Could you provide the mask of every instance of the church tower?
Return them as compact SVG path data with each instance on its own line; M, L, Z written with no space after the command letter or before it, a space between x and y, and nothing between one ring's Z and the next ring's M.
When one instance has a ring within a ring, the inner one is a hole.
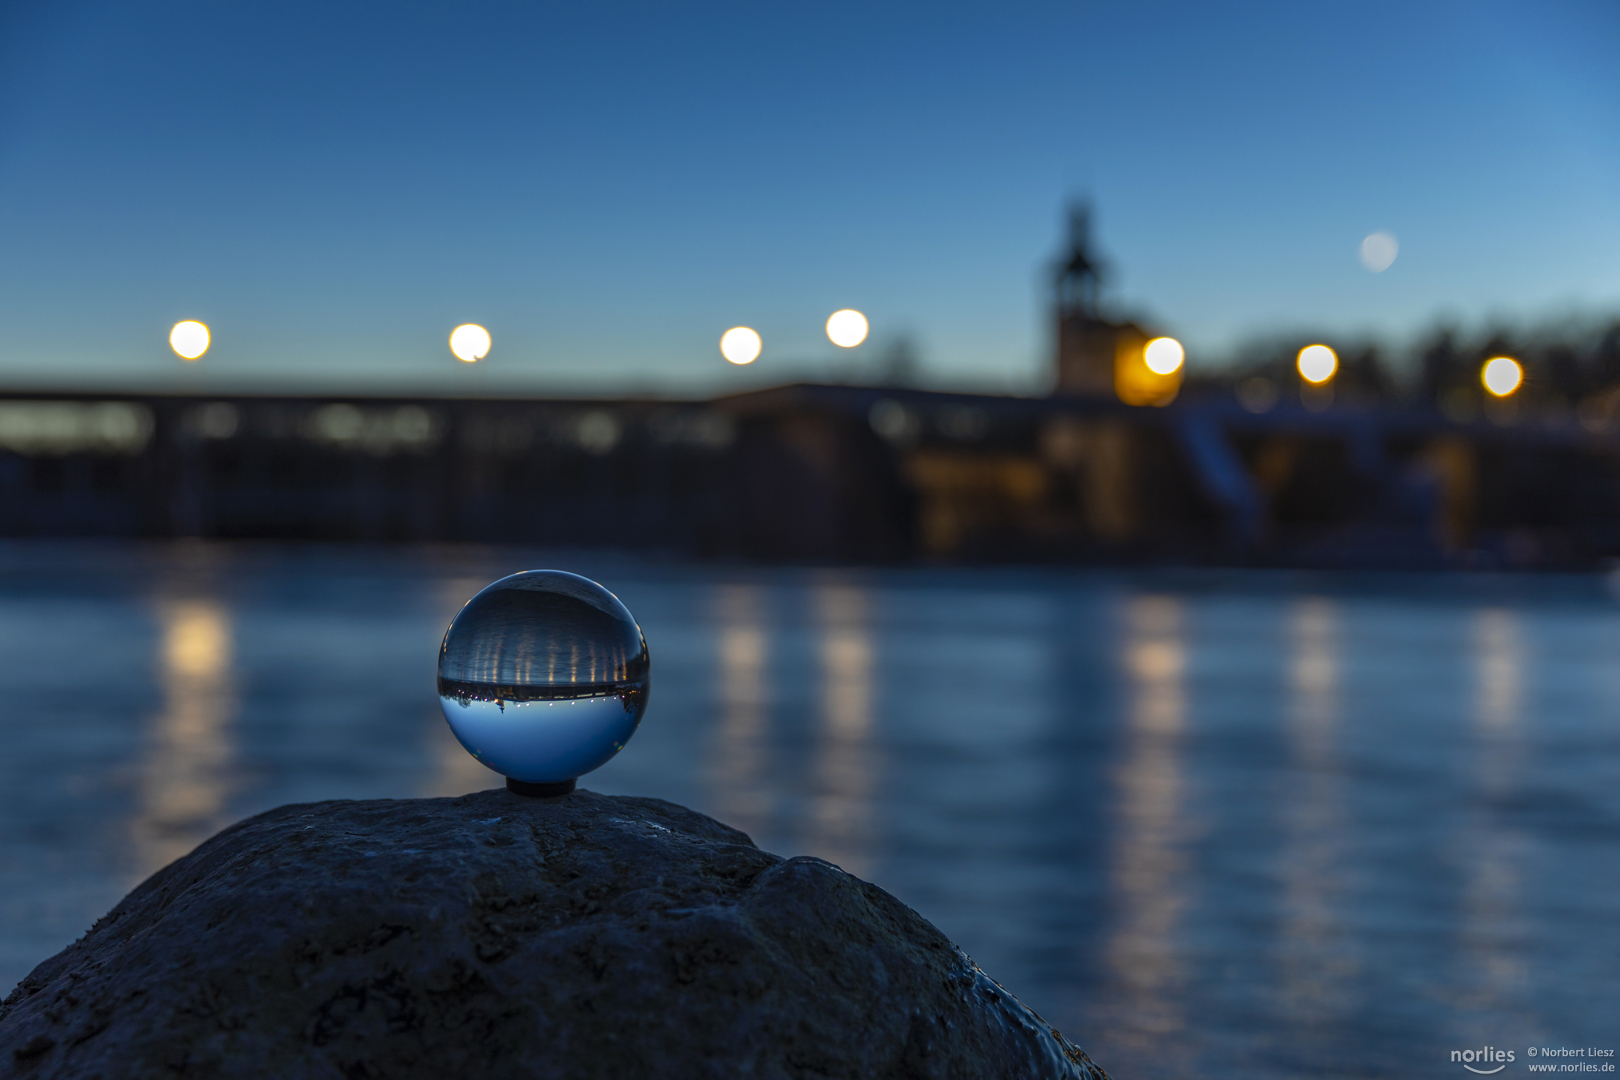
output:
M1091 247L1089 204L1075 203L1069 209L1068 253L1057 261L1054 275L1057 329L1055 393L1114 397L1116 393L1116 364L1121 351L1139 350L1148 337L1132 323L1116 324L1101 317L1100 294L1105 267Z

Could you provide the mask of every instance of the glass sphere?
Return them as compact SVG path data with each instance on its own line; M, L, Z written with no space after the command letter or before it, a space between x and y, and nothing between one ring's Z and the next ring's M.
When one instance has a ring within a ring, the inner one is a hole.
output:
M550 784L570 781L603 765L625 746L642 719L649 695L649 658L644 636L630 612L609 590L586 578L559 570L534 570L507 576L484 588L465 605L448 627L439 655L438 684L442 711L459 742L485 766L523 783Z

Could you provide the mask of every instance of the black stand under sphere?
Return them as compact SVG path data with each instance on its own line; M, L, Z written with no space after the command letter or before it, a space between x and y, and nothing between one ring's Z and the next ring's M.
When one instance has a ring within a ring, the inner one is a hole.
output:
M563 782L547 783L530 783L507 777L506 786L509 791L520 795L534 797L552 797L565 795L575 790L576 781L571 779Z

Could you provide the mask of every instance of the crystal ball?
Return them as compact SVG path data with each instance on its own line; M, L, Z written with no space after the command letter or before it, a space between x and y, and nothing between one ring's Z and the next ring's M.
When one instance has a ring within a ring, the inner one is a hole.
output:
M484 588L461 609L446 631L439 656L438 685L442 711L460 744L482 763L512 780L536 785L569 782L605 764L624 747L640 723L649 695L649 659L645 638L630 612L610 591L590 579L558 570L533 570L505 577Z

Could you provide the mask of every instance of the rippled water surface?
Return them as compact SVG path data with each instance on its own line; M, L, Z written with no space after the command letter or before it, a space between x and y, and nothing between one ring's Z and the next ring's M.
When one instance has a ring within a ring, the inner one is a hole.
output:
M454 743L433 689L436 646L450 615L484 583L516 570L548 565L593 576L615 591L642 623L653 657L652 702L636 739L583 787L673 799L743 828L768 850L819 855L898 894L1118 1076L1465 1076L1450 1049L1502 1047L1555 1046L1616 1047L1620 993L1620 607L1595 579L1338 578L1213 572L820 571L652 565L596 555L493 551L20 545L0 549L0 989L73 939L140 879L232 820L290 801L456 794L500 783Z

